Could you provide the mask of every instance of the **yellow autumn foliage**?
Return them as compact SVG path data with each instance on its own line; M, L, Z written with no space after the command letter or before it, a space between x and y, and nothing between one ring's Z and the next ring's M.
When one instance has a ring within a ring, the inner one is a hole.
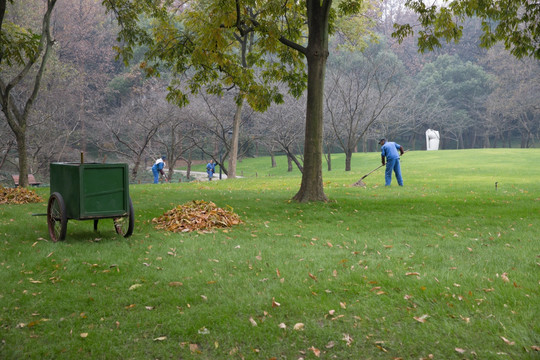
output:
M17 204L38 203L44 200L32 190L22 187L11 188L7 188L0 186L0 204Z

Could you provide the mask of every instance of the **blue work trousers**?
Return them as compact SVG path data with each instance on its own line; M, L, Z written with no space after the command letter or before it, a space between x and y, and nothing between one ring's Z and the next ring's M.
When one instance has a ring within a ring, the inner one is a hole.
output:
M391 186L392 171L394 171L397 181L400 186L403 186L403 181L401 173L400 164L399 158L397 159L387 159L386 165L385 178L385 186Z
M158 184L159 182L159 171L157 169L153 168L152 167L152 171L154 176L154 184Z

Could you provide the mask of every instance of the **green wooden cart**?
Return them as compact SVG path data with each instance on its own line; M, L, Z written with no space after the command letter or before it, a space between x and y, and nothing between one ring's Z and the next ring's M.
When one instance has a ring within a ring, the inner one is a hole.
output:
M47 210L47 220L50 237L53 241L64 240L66 236L68 220L94 220L94 230L96 230L100 219L113 219L114 228L117 233L125 237L131 236L134 228L134 210L129 194L129 173L127 164L70 163L50 163L50 194Z

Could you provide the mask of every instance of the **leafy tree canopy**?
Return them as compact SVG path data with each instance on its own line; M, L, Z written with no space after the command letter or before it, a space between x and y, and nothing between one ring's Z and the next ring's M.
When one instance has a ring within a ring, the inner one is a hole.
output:
M540 7L537 0L512 0L492 1L463 0L443 1L444 6L428 5L422 0L407 0L406 5L418 14L421 30L418 31L418 44L420 51L431 50L441 46L440 39L444 39L448 42L457 41L461 38L463 30L461 23L466 17L479 17L482 22L481 46L488 48L499 42L503 42L506 48L515 56L519 58L529 56L540 59ZM395 24L396 31L393 36L401 40L414 33L413 26L409 24L401 25Z

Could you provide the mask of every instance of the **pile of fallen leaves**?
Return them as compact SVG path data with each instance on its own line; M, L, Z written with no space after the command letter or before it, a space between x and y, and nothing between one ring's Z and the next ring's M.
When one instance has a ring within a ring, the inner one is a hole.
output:
M152 220L157 229L166 230L173 232L207 231L217 228L224 228L239 224L242 222L237 214L230 210L225 210L216 206L213 202L208 202L201 200L194 200L194 201L184 204L166 212L161 216Z
M0 186L0 204L17 204L38 203L44 200L39 196L32 190L22 187L11 188L7 188Z

